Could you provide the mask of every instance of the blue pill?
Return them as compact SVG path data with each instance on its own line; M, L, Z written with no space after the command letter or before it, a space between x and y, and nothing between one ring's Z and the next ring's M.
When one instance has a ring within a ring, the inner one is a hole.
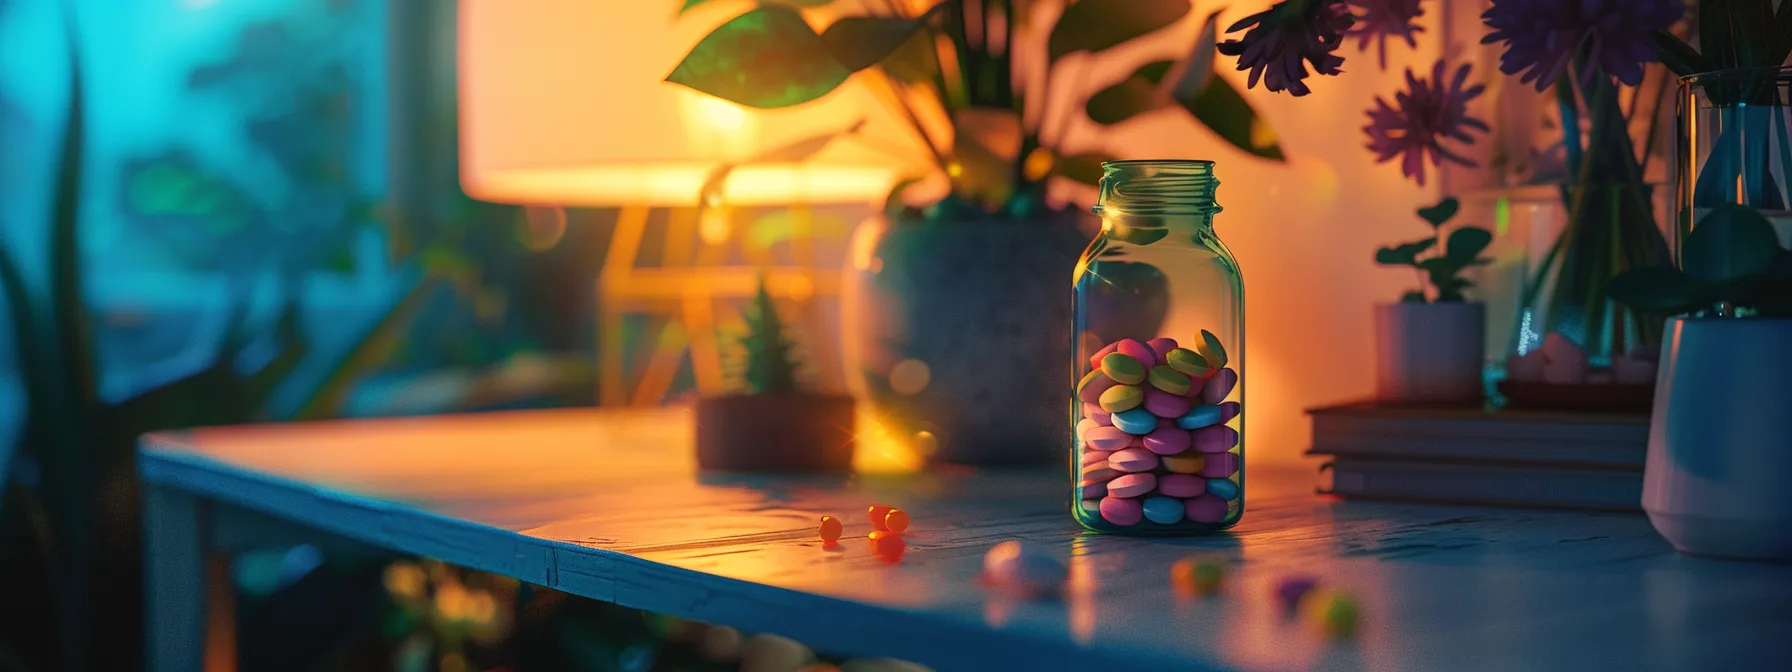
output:
M1225 500L1231 500L1236 498L1239 493L1239 486L1230 479L1207 479L1206 492Z
M1177 427L1187 430L1194 430L1219 424L1221 416L1221 411L1219 407L1214 405L1198 405L1176 420Z
M1124 412L1112 414L1111 418L1114 426L1129 434L1136 435L1143 435L1149 433L1157 428L1157 417L1143 407L1139 407Z
M1183 518L1185 511L1185 506L1181 500L1175 498L1162 496L1155 496L1144 499L1142 506L1144 517L1157 524L1170 525L1180 522Z

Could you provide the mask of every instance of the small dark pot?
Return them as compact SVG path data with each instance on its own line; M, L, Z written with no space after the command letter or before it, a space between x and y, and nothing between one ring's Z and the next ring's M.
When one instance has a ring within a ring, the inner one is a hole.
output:
M854 400L849 397L800 394L767 394L763 395L733 395L698 399L696 406L696 440L698 464L706 470L761 472L845 472L851 469L855 428Z

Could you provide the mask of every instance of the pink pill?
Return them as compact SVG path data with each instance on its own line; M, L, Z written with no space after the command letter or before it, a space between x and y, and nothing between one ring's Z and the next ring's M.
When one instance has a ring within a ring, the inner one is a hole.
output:
M1082 455L1081 464L1086 465L1093 465L1103 462L1109 458L1112 452L1095 450L1085 450Z
M1151 413L1161 419L1169 419L1178 418L1190 411L1191 405L1188 399L1179 395L1153 388L1147 388L1145 394L1144 407Z
M1116 351L1120 342L1116 341L1105 346L1092 355L1090 359L1090 364L1091 368L1099 368L1101 359Z
M1146 345L1155 353L1155 364L1164 364L1166 361L1166 357L1169 352L1179 347L1177 341L1171 338L1163 337L1147 340Z
M1228 401L1219 405L1220 411L1220 423L1224 423L1238 416L1241 411L1241 404L1236 401Z
M1198 451L1204 453L1222 453L1230 450L1238 444L1239 434L1237 430L1225 425L1215 425L1195 430L1192 434L1193 447Z
M1076 435L1079 439L1084 436L1090 430L1101 425L1088 418L1083 418L1077 422L1075 429Z
M1102 499L1099 508L1102 518L1111 523L1124 526L1137 525L1142 519L1143 515L1142 504L1138 501L1109 496Z
M1230 452L1207 455L1201 474L1208 478L1228 478L1238 471L1239 463L1238 455Z
M1158 492L1163 495L1180 498L1192 498L1204 494L1206 490L1206 483L1205 479L1189 474L1169 474L1158 477Z
M1189 432L1173 426L1161 427L1146 435L1143 440L1144 447L1154 453L1161 455L1172 455L1180 453L1188 449L1191 444L1191 436Z
M1105 482L1095 482L1085 481L1079 483L1082 498L1087 499L1093 499L1107 496L1107 486Z
M1084 443L1091 449L1096 450L1108 451L1117 450L1128 446L1133 441L1133 436L1128 434L1116 427L1108 426L1099 426L1089 430L1083 434Z
M1145 343L1134 339L1126 339L1118 342L1116 351L1132 357L1148 367L1156 361L1156 355Z
M1231 393L1238 381L1238 375L1236 371L1230 368L1224 368L1212 375L1203 386L1202 397L1207 404L1219 404Z
M1099 425L1108 426L1112 426L1111 414L1102 409L1097 404L1085 403L1082 406L1082 417L1093 420Z
M1156 486L1156 476L1149 473L1132 473L1119 476L1108 482L1109 496L1122 498L1139 497L1150 493Z
M1129 448L1144 448L1143 437L1142 435L1129 435L1131 441L1124 447Z
M1156 454L1148 450L1140 448L1130 448L1112 453L1107 464L1116 471L1132 473L1149 471L1157 467L1160 461Z
M1215 496L1204 494L1185 501L1185 512L1188 519L1192 521L1204 523L1217 523L1224 520L1228 511L1228 505L1226 501Z
M1103 461L1098 463L1086 463L1081 470L1081 476L1082 482L1107 482L1119 476L1118 472L1109 467L1107 463Z
M1099 402L1102 393L1120 384L1104 375L1097 375L1086 384L1081 385L1077 392L1079 400L1087 404L1095 404Z

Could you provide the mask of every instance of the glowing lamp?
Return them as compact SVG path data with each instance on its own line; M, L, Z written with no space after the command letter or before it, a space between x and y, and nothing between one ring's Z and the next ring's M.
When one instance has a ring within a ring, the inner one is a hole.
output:
M733 1L705 3L678 17L681 0L461 0L458 20L462 186L474 198L497 202L583 206L697 206L703 185L718 165L745 161L772 149L866 122L854 137L837 139L800 163L752 163L733 170L720 187L721 202L735 206L872 202L884 196L895 179L895 161L869 144L872 138L907 138L907 133L865 87L848 85L813 103L780 110L753 110L663 81L693 44L747 5Z

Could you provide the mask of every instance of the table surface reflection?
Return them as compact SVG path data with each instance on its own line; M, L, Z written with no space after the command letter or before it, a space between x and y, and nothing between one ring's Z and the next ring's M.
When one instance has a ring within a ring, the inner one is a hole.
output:
M966 472L844 477L748 477L698 474L691 459L689 415L681 409L554 411L207 429L145 436L141 466L146 481L296 521L304 526L637 608L797 637L820 650L906 658L944 669L1381 670L1792 669L1792 566L1729 562L1676 555L1641 515L1346 502L1313 494L1312 472L1255 470L1249 474L1246 516L1233 532L1201 538L1139 539L1085 533L1069 518L1065 472ZM1062 598L1017 602L978 585L983 553L993 544L1018 537L1066 558L1072 577ZM1274 580L1290 572L1309 573L1359 599L1363 617L1357 637L1333 643L1279 612L1269 593ZM1230 566L1223 596L1186 599L1169 590L1168 568L1175 559L1207 553ZM907 509L914 521L900 562L884 562L866 544L865 506L876 501ZM848 537L836 548L823 548L814 531L822 514L844 519Z

